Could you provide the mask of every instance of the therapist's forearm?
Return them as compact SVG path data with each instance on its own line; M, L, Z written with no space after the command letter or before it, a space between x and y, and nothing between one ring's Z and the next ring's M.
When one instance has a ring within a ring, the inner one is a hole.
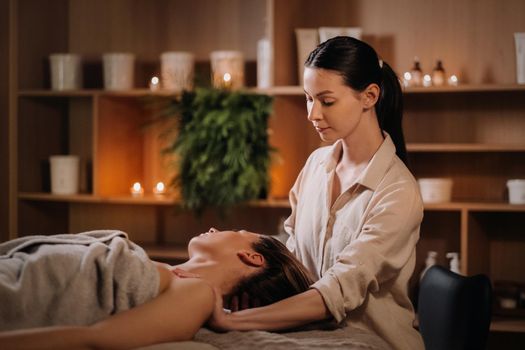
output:
M267 306L240 311L231 314L229 318L229 325L232 330L281 330L301 326L311 322L327 319L331 316L323 301L321 294L316 289L310 289L307 291Z

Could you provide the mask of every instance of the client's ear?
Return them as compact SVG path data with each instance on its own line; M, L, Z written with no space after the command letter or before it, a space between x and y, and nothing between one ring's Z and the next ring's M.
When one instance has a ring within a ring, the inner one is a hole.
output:
M249 266L255 267L259 267L263 266L265 261L264 257L260 254L255 252L246 250L242 250L237 253L237 255L241 261Z

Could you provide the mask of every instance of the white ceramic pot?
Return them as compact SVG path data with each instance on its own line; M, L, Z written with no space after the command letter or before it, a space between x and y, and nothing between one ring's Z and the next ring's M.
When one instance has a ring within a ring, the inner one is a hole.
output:
M507 181L507 185L509 193L509 203L512 204L525 204L525 179L512 179Z
M193 90L194 70L194 58L193 54L186 52L166 52L161 54L160 58L161 60L161 80L163 88L169 90L177 92L185 90Z
M119 90L128 90L133 88L134 84L134 62L135 58L133 54L125 53L108 53L103 55L104 86L108 90L118 91Z
M51 181L51 192L54 194L59 194L63 195L70 194L74 194L78 193L79 183L79 157L72 155L55 155L50 157Z
M453 183L451 179L445 178L422 178L418 180L418 181L422 197L424 203L438 203L449 202L451 201L452 187Z
M49 55L51 79L51 89L60 91L65 90L76 90L82 88L82 80L81 57L75 54L61 53L57 53Z

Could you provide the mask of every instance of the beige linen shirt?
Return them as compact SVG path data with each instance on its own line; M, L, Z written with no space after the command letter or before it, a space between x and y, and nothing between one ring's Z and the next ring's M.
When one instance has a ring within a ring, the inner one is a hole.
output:
M346 321L348 325L374 332L396 349L424 349L422 339L418 331L413 328L414 312L408 296L408 282L415 265L415 247L419 237L419 229L423 214L423 206L417 183L402 161L395 155L395 146L387 133L383 142L363 172L351 186L343 191L331 207L332 184L336 165L342 151L342 141L337 141L334 145L320 148L311 154L290 192L292 214L285 222L285 228L289 235L287 246L315 275L318 280L311 286L320 292L328 309L338 322Z

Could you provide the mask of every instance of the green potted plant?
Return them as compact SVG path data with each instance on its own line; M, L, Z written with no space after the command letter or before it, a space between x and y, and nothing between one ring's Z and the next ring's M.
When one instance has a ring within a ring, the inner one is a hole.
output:
M185 92L177 98L172 100L164 114L176 120L175 126L165 131L164 136L169 138L168 146L162 151L167 154L176 156L176 173L170 185L180 192L183 207L200 212L207 207L218 207L223 208L246 201L260 198L268 193L270 156L273 150L268 141L268 119L271 112L272 100L270 96L242 91L230 91L207 88L198 88L193 92Z

